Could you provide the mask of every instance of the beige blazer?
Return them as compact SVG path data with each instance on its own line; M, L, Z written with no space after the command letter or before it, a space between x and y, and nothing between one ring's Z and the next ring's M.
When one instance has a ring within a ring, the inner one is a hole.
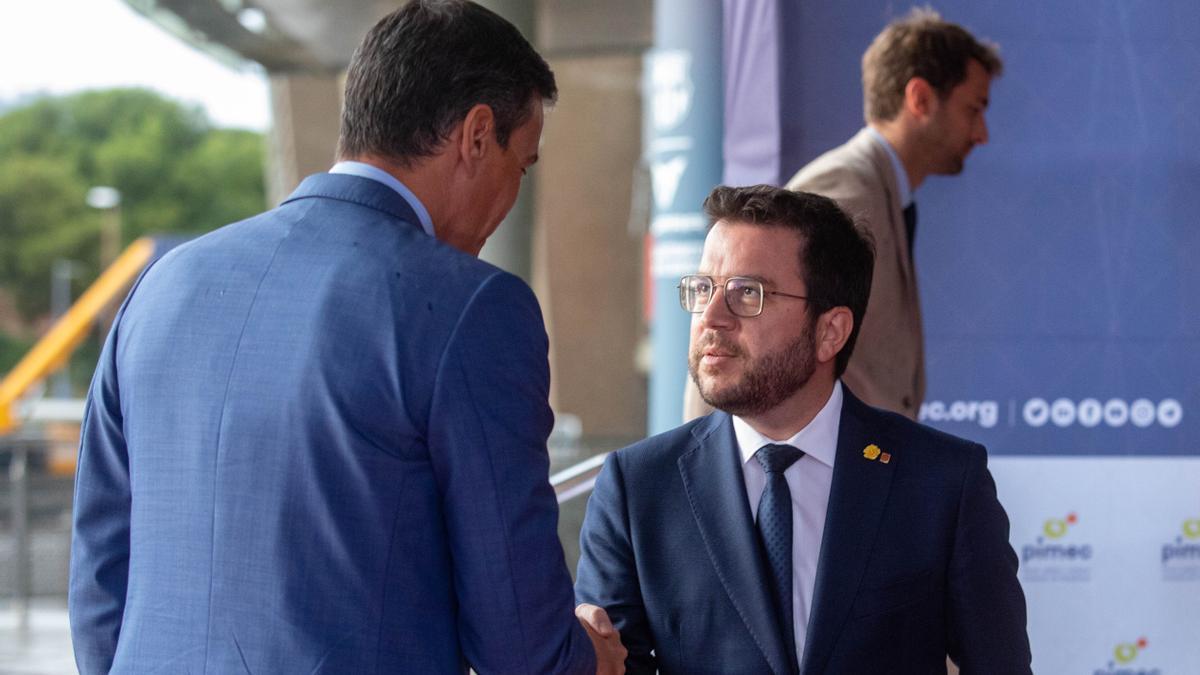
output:
M855 395L868 404L894 411L915 419L926 390L922 323L916 276L909 250L896 179L889 156L867 129L862 129L846 143L822 155L800 170L787 184L788 189L812 192L828 196L837 201L856 222L870 231L875 240L876 258L871 293L865 318L843 381ZM688 381L683 415L687 421L712 410L699 399L694 384Z

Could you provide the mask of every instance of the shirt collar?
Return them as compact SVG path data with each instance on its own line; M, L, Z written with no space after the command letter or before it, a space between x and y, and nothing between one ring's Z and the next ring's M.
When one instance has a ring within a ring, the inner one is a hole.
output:
M906 207L912 203L913 197L906 171L895 150L882 134L872 126L867 127L875 140L886 152L890 158L897 183L901 206Z
M330 169L328 173L352 175L377 181L393 189L410 205L417 216L423 230L430 236L435 236L431 218L427 210L415 194L393 175L371 164L355 161L339 161Z
M837 381L827 402L810 423L789 439L777 440L768 438L755 430L746 422L736 415L732 417L735 436L744 464L750 461L758 450L765 445L775 443L789 444L800 449L807 455L830 467L834 464L843 399L842 384Z

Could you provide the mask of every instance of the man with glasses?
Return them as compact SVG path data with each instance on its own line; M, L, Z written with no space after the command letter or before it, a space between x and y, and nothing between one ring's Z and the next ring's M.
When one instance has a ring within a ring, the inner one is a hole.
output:
M969 673L1029 673L1030 661L1024 598L1016 577L1017 559L1008 542L1008 519L997 499L984 448L864 404L839 381L852 352L871 286L873 245L830 198L765 186L715 189L704 204L712 222L698 272L680 279L680 305L693 315L688 365L700 393L718 411L610 455L595 485L582 530L576 600L607 608L629 652L629 672L734 673L944 673L947 655Z

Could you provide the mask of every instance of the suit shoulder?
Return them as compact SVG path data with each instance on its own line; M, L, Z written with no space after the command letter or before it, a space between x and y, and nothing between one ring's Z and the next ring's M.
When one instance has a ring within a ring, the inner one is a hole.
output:
M905 452L920 453L920 461L924 464L947 466L964 466L969 463L986 462L987 451L981 444L933 428L893 412L860 404L877 420L877 427L883 436L896 448L904 448Z
M787 184L788 189L815 192L832 196L839 196L856 194L867 188L877 188L873 158L862 149L855 139L825 152L799 170Z
M612 460L619 464L623 472L651 470L663 465L674 467L677 460L695 442L694 430L708 419L708 415L691 421L680 426L647 438L615 451Z

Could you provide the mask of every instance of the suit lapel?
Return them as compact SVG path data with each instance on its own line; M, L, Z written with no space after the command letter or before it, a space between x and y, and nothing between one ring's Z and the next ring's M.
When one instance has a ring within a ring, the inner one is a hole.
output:
M864 447L877 442L884 451L891 451L871 420L875 414L846 389L839 429L838 442L821 552L814 589L814 594L801 670L804 675L822 673L855 599L875 542L880 521L887 502L893 471L891 465L864 457Z
M773 671L779 675L790 672L790 667L767 587L767 575L746 494L743 473L730 418L725 412L715 412L693 429L694 443L677 461L683 484L707 552L728 597Z
M874 170L880 178L886 192L888 215L888 226L894 241L898 242L894 249L899 265L906 279L915 285L915 276L911 257L908 253L908 237L903 215L903 206L900 202L898 182L891 159L868 129L864 128L852 139L859 149L868 156Z

